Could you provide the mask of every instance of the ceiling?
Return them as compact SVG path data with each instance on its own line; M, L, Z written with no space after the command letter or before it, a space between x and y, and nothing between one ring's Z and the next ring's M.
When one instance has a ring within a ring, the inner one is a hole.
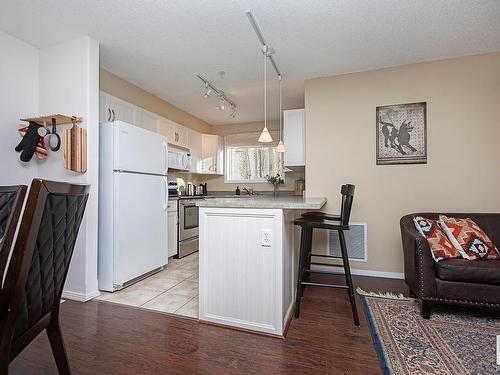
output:
M202 119L212 124L258 121L263 119L263 58L258 40L245 14L246 9L252 10L268 43L276 50L275 59L284 76L284 108L295 108L304 106L304 80L311 78L500 50L500 0L282 0L278 1L260 0L235 1L223 0L44 0L1 0L0 29L40 48L59 43L81 35L88 35L100 41L100 62L102 67ZM213 96L207 100L203 98L203 85L195 75L202 74L225 92L239 106L236 119L229 118L229 112L216 111L217 101ZM278 118L277 80L270 67L269 82L270 87L268 117ZM217 73L222 70L227 73L222 81Z

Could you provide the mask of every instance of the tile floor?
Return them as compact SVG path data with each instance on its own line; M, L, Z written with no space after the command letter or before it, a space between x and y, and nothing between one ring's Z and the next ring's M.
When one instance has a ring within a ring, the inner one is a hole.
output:
M163 312L186 316L194 318L198 318L198 253L194 253L181 259L174 259L170 258L167 267L163 270L147 278L124 289L113 293L101 292L101 296L94 298L97 300L105 301L148 309Z

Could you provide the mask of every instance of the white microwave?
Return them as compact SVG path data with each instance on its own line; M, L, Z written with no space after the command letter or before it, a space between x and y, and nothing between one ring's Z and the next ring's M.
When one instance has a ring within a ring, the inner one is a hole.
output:
M172 169L189 171L191 167L191 157L189 151L170 147L169 144L168 155L168 160L169 166L168 164L169 169Z

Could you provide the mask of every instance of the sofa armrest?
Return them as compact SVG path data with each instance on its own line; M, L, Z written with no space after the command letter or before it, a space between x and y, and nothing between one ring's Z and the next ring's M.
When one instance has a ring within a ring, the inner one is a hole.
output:
M428 242L417 230L413 221L414 214L401 217L400 224L404 257L404 268L405 280L410 288L419 298L426 299L426 297L432 298L436 297L435 267Z

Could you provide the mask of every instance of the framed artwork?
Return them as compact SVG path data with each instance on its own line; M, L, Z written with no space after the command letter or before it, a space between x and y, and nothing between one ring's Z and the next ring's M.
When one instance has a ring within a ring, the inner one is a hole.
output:
M376 108L376 161L377 165L399 164L420 164L427 163L426 115L426 102L414 103L381 106Z

